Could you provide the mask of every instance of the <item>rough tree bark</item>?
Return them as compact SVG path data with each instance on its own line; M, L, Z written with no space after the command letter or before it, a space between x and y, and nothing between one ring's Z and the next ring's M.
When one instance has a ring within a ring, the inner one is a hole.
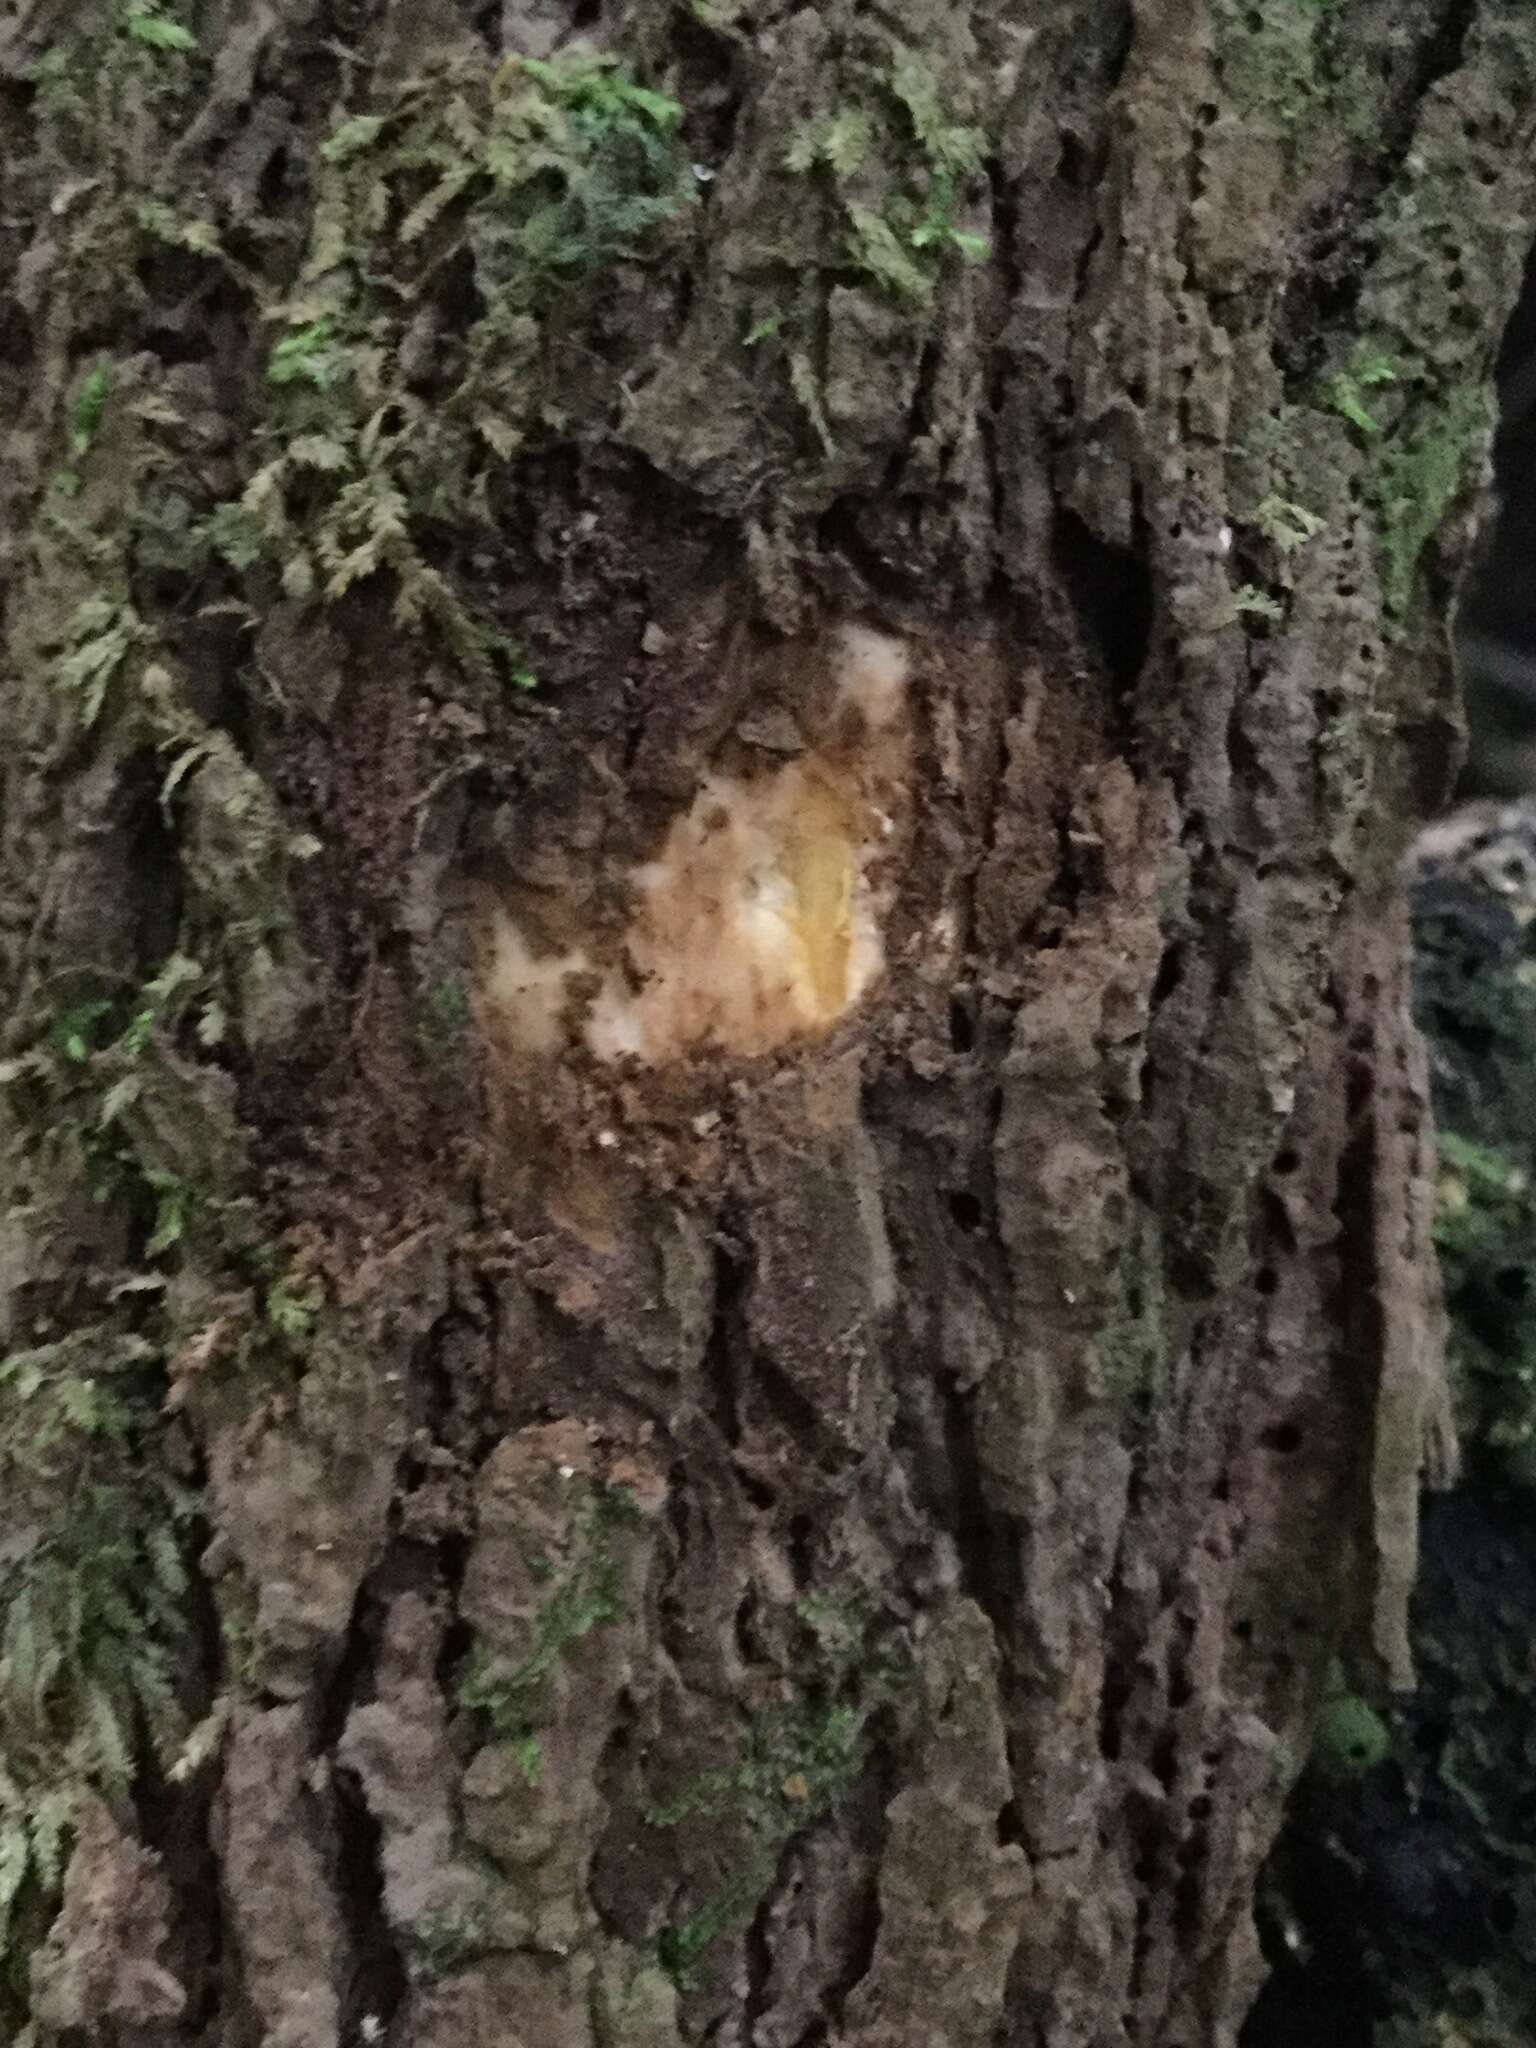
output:
M1487 367L1531 237L1536 20L1525 0L911 0L809 7L420 0L21 0L0 28L5 774L0 1878L10 2032L53 2043L392 2048L1230 2044L1260 1976L1251 1895L1336 1656L1361 1687L1401 1683L1420 1465L1443 1452L1422 1064L1408 1018L1396 857L1452 766L1447 597L1483 468Z
M1428 1503L1412 1617L1415 1690L1382 1712L1340 1690L1325 1712L1261 1891L1266 1919L1287 1929L1245 2036L1245 2048L1285 2048L1312 2033L1389 2048L1424 2048L1453 2039L1463 2048L1513 2048L1532 2039L1534 1969L1530 1906L1536 1809L1529 1672L1536 1581L1530 1489L1533 1480L1536 1198L1536 1094L1531 1087L1536 1043L1536 805L1467 806L1419 837L1413 859L1416 1011L1426 1037L1440 1154L1437 1235L1444 1275L1460 1464L1458 1484ZM1501 520L1528 519L1531 472L1504 465ZM1492 765L1507 760L1507 740L1495 729L1482 735Z

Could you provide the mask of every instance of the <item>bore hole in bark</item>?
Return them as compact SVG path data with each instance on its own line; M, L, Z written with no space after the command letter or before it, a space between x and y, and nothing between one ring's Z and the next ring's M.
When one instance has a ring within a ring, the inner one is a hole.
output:
M1154 982L1151 999L1151 1006L1154 1010L1175 992L1181 979L1183 962L1183 948L1176 944L1169 947L1162 956Z
M950 1193L949 1206L953 1220L961 1230L969 1232L979 1229L984 1219L984 1207L979 1198L968 1191L962 1190Z
M774 1507L777 1497L774 1490L753 1473L737 1466L737 1476L743 1492L750 1504L761 1511L766 1511Z
M288 172L288 151L280 146L272 152L261 172L257 187L257 210L260 215L270 218L281 211Z
M788 1544L790 1560L796 1583L801 1586L811 1581L814 1558L813 1548L816 1524L809 1515L799 1514L792 1518L788 1531Z
M207 361L213 352L213 345L206 328L199 324L181 331L168 327L153 327L145 334L145 345L166 365L194 364Z
M1279 1277L1276 1269L1270 1266L1265 1266L1259 1270L1255 1277L1255 1289L1260 1296L1267 1298L1275 1295L1279 1284Z
M1253 1623L1250 1617L1242 1617L1232 1625L1232 1635L1241 1642L1247 1642L1251 1640L1253 1632Z
M1286 1146L1276 1153L1273 1162L1273 1171L1278 1175L1288 1175L1295 1172L1301 1163L1299 1153L1292 1147Z
M444 1632L437 1667L438 1680L445 1693L455 1690L461 1668L473 1647L474 1631L470 1624L464 1621L454 1621Z
M1086 642L1100 654L1113 686L1124 690L1134 683L1146 658L1153 616L1152 586L1147 566L1128 548L1100 539L1074 511L1058 511L1052 540L1055 562L1077 614Z
M997 1841L999 1846L1022 1845L1024 1839L1020 1812L1016 1802L1010 1799L1000 1809L997 1820Z
M1415 1729L1413 1737L1414 1746L1423 1757L1437 1759L1449 1738L1451 1729L1449 1720L1439 1717L1428 1717Z
M1262 1447L1281 1455L1291 1455L1299 1449L1303 1440L1303 1431L1292 1421L1273 1426L1262 1433L1259 1440Z
M1092 181L1094 174L1090 159L1079 138L1068 131L1061 134L1056 176L1061 182L1074 191L1086 189Z
M738 1648L745 1662L751 1665L762 1656L762 1647L756 1628L758 1601L755 1589L749 1586L738 1605L735 1616L735 1635Z
M976 1042L976 1028L975 1021L969 1006L963 999L956 997L951 999L949 1006L949 1026L951 1046L956 1052L967 1053L974 1049Z
M406 1994L407 1980L403 1962L393 1942L383 1908L382 1831L367 1807L359 1782L350 1772L334 1773L338 1891L352 1946L350 1981L344 2018L344 2039L360 2035L364 2016L386 2021L394 2016Z

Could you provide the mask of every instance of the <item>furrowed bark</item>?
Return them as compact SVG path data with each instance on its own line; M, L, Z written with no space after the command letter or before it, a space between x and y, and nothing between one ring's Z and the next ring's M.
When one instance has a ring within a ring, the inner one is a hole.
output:
M1337 1656L1362 1688L1402 1685L1419 1471L1444 1432L1425 1196L1427 1108L1407 1002L1397 858L1455 764L1446 615L1485 460L1488 366L1531 240L1536 24L1517 0L896 6L221 4L147 5L20 9L0 32L9 143L0 170L7 736L0 855L6 1038L0 1851L12 2016L42 2043L739 2044L898 2048L1231 2043L1260 1978L1252 1892Z

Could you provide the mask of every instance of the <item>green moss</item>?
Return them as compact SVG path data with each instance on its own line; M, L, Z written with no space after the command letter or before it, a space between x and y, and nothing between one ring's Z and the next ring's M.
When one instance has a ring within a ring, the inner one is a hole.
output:
M35 183L38 199L52 191L68 191L71 203L60 213L51 289L54 303L67 311L77 330L111 327L123 309L143 303L140 265L162 239L162 223L174 216L178 167L170 152L143 146L157 115L170 124L203 82L206 60L197 57L195 40L170 7L132 0L128 3L85 6L66 11L64 31L30 68L39 149L33 158L17 153L12 162L17 198L24 206ZM110 388L110 371L92 368L75 400L74 432L92 434L96 421L78 413L98 411Z
M187 590L202 588L212 557L192 506L171 484L177 463L155 435L171 428L147 400L120 388L116 365L94 369L77 391L60 426L73 458L73 494L55 489L40 508L33 539L39 588L48 589L32 644L12 640L11 657L23 671L33 666L66 703L80 734L160 762L159 803L167 823L179 827L187 914L181 957L200 956L201 1043L216 1044L228 1014L239 1014L242 981L271 965L287 946L292 926L287 886L292 863L318 850L315 842L285 832L270 794L226 732L207 721L184 689L172 639L135 594L169 570Z
M1361 84L1353 68L1341 60L1335 31L1341 14L1341 0L1216 0L1213 15L1217 72L1234 110L1249 130L1275 135L1294 146L1308 147L1324 123L1333 120L1348 124Z
M575 1501L569 1550L557 1565L545 1564L552 1588L534 1615L531 1647L514 1660L479 1642L472 1647L456 1686L459 1706L484 1718L493 1736L516 1745L519 1764L531 1785L538 1782L543 1763L536 1733L547 1715L549 1675L579 1640L620 1618L624 1544L640 1513L626 1488L572 1480L582 1490Z
M1424 552L1470 483L1492 426L1492 396L1485 386L1460 384L1412 351L1395 352L1368 337L1359 341L1341 366L1323 378L1312 393L1312 404L1342 420L1364 453L1363 493L1375 525L1383 612L1388 633L1401 632L1412 609Z
M1105 1395L1131 1420L1141 1417L1165 1392L1172 1365L1160 1234L1153 1220L1138 1210L1127 1230L1120 1257L1115 1300L1093 1343L1093 1354Z
M0 1757L0 2023L8 2023L13 2031L7 2038L24 2039L21 2030L29 2003L28 1956L47 1931L58 1899L77 1797L75 1788L58 1786L41 1792L21 1774L14 1774Z
M1286 560L1300 551L1326 529L1326 521L1305 506L1272 492L1258 503L1252 514L1252 523Z
M98 1312L62 1336L40 1327L37 1342L0 1360L0 1493L8 1536L0 1560L0 1947L10 1903L54 1886L39 1843L5 1832L5 1787L42 1812L71 1803L85 1785L123 1799L152 1755L168 1771L187 1729L186 1673L198 1665L187 1601L198 1497L179 1481L165 1432L185 1380L204 1370L221 1340L239 1346L238 1287L251 1288L250 1325L262 1328L257 1299L264 1277L268 1344L294 1346L315 1298L277 1255L254 1243L234 1189L243 1155L224 1095L174 1045L208 1025L207 981L197 962L175 953L144 986L113 989L98 976L76 975L54 1011L34 1018L31 1043L0 1067L8 1123L10 1188L38 1215L89 1196L119 1213L133 1249L99 1284ZM187 1259L229 1281L218 1320L183 1328L172 1305Z
M980 130L957 118L934 71L918 53L898 45L883 63L854 75L856 98L799 126L783 158L789 172L821 180L842 217L844 259L856 276L890 297L920 304L928 303L947 260L980 261L988 255L988 243L960 225L969 186L981 169L984 142ZM750 333L755 342L775 330L760 319Z
M443 537L490 530L489 487L498 466L548 431L555 418L541 372L544 325L560 300L616 263L641 260L652 237L691 203L695 186L678 138L682 107L638 82L614 60L577 52L546 62L512 58L487 71L444 74L334 128L314 162L309 248L296 293L270 310L279 327L266 362L269 411L254 440L258 460L244 490L209 516L209 541L242 576L267 566L290 598L335 601L376 576L393 584L396 621L433 632L462 667L484 684L532 689L535 680L515 642L477 611L463 587L436 562ZM404 358L409 322L423 287L458 259L468 263L480 310L452 351L458 374L426 400Z
M185 53L196 49L198 39L158 0L129 0L121 11L122 30L131 39L157 52Z
M430 1984L452 1974L497 1946L487 1901L472 1899L423 1915L404 1932L402 1944L408 1971L413 1984Z
M1493 427L1492 391L1478 386L1435 393L1432 398L1414 407L1388 440L1368 481L1367 494L1378 524L1383 604L1389 622L1398 623L1409 614L1422 554L1459 498L1464 494Z
M430 1056L440 1057L460 1044L468 1027L470 1016L469 1000L463 984L457 977L445 976L428 988L417 1001L415 1026L418 1042Z
M679 1991L686 1991L697 1985L701 1961L717 1940L746 1921L772 1874L771 1865L765 1874L758 1868L687 1916L664 1929L657 1940L656 1951L658 1965Z
M168 793L213 754L231 787L243 766L225 739L190 710L157 621L142 611L141 549L164 570L168 543L183 583L228 607L232 571L258 611L275 595L331 602L375 578L391 589L397 623L430 636L480 685L530 691L537 683L516 640L481 612L447 559L483 545L494 524L487 494L502 463L569 421L544 367L545 331L570 297L614 264L640 261L658 230L685 212L697 189L678 136L683 110L610 59L575 53L438 74L338 123L313 158L308 250L299 279L279 295L242 270L273 330L244 483L218 503L167 490L171 459L156 434L182 424L160 399L124 403L111 492L89 489L117 369L96 364L62 405L67 458L40 518L40 537L69 567L54 583L50 674L86 729L126 716L169 760ZM60 296L81 326L123 326L141 303L141 275L164 246L223 264L217 229L179 211L161 151L139 158L122 144L147 109L173 128L202 71L192 40L165 9L116 10L117 37L74 32L37 65L38 176L77 193ZM425 293L461 261L481 311L438 357L458 372L423 397L407 344ZM250 825L261 802L249 788Z
M1351 1777L1364 1774L1391 1754L1391 1738L1385 1723L1370 1703L1355 1695L1344 1692L1327 1701L1316 1728L1310 1761L1315 1769L1330 1777Z
M1293 130L1309 112L1319 87L1317 37L1325 0L1225 0L1218 0L1214 12L1217 60L1223 85L1246 120L1264 120L1283 131Z
M81 996L38 1020L31 1045L0 1065L0 1082L11 1114L38 1159L38 1172L77 1171L96 1201L118 1200L136 1215L145 1238L144 1258L154 1260L184 1236L191 1194L184 1177L167 1157L156 1156L146 1124L166 1078L155 1062L162 1030L174 1030L191 1002L191 986L202 978L196 964L174 954L160 974L138 991Z
M811 1596L796 1609L814 1639L808 1654L809 1671L789 1697L752 1716L736 1761L686 1782L672 1798L654 1803L645 1814L649 1826L671 1829L697 1820L724 1826L739 1845L734 1880L665 1928L657 1942L657 1960L680 1990L694 1984L701 1959L718 1938L749 1921L789 1841L832 1811L845 1799L866 1763L871 1719L901 1685L904 1670L874 1639L868 1609L859 1597Z
M98 364L82 378L73 400L70 442L71 451L78 459L88 454L98 431L112 387L112 370L109 364Z
M1322 402L1366 436L1373 438L1383 433L1382 424L1372 408L1371 392L1401 383L1405 367L1399 359L1367 340L1358 343L1343 366L1324 381L1321 390Z
M45 1930L57 1901L67 1820L83 1788L93 1786L114 1800L125 1799L148 1753L168 1769L187 1724L179 1683L192 1647L187 1558L197 1501L170 1473L160 1447L163 1375L157 1346L122 1317L0 1359L0 1491L6 1503L7 1538L0 1568L0 2023L25 2010L25 1954Z

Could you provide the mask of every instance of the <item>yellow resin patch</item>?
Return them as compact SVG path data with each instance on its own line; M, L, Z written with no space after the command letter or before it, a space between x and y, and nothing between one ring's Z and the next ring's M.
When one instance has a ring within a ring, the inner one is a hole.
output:
M655 858L630 875L633 913L619 946L541 950L505 906L495 910L486 994L505 1039L528 1055L552 1054L575 1037L602 1061L668 1062L710 1048L752 1056L827 1030L858 1003L883 972L889 857L897 813L906 805L908 655L903 643L861 628L844 628L833 641L835 689L824 736L803 755L756 775L710 774L670 827Z

